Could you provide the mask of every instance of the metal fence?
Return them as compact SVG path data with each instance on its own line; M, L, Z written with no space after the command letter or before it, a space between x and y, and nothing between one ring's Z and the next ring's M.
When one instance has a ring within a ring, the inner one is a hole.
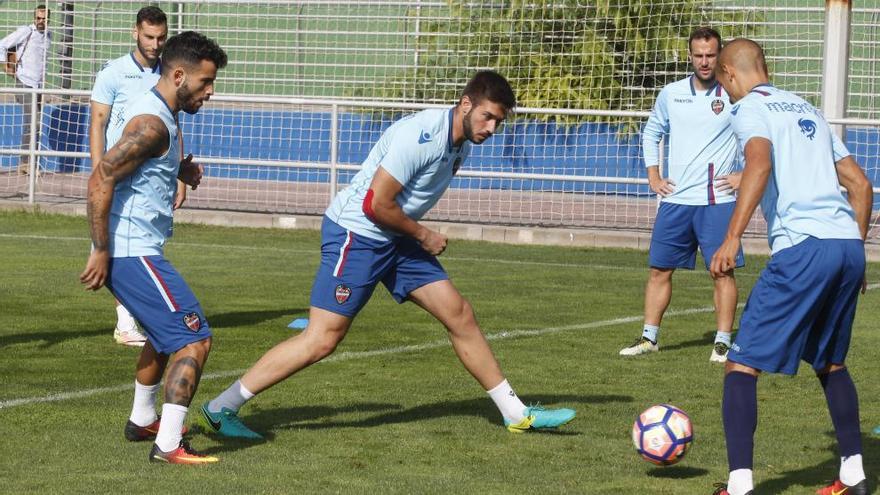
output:
M219 95L198 115L181 119L187 147L208 168L206 184L188 198L188 207L266 212L320 214L335 191L349 180L379 134L393 119L418 109L447 104L473 70L490 66L508 75L524 104L513 123L474 153L430 218L463 222L649 230L657 201L647 189L637 135L659 87L688 73L686 38L694 23L714 25L727 37L745 34L765 45L774 82L821 105L826 8L819 2L800 0L657 1L639 9L644 2L589 2L570 0L551 2L388 0L313 0L290 2L270 0L190 0L158 3L168 14L172 33L196 28L217 39L231 57L218 82ZM14 88L7 77L0 89L0 198L34 201L82 200L90 166L87 156L88 92L103 61L123 55L132 48L131 29L140 2L125 0L88 0L51 4L55 47L48 58L46 84L38 119L34 119L31 143L21 144L22 107L14 102L13 94L35 93ZM880 0L868 0L851 9L845 114L829 120L848 126L846 141L871 177L880 180L880 114L877 100L880 71ZM32 2L0 0L0 36L30 20ZM30 175L18 175L19 154L36 167ZM556 81L558 88L548 92L547 81ZM495 25L506 26L507 32L490 31ZM483 38L471 33L490 29ZM551 78L543 72L558 70Z

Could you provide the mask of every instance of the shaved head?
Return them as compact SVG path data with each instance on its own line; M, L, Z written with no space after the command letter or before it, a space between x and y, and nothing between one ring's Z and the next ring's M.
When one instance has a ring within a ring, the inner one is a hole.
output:
M769 82L769 74L762 47L753 40L740 38L727 43L721 51L716 69L716 76L731 98L731 102L736 102L757 85Z
M752 40L743 38L739 38L728 43L723 49L720 56L720 63L735 67L737 71L744 74L754 72L766 76L768 72L764 55L763 50L757 43Z

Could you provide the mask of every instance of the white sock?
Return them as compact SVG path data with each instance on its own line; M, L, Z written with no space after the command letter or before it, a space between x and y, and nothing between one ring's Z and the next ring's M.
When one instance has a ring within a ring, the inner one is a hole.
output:
M866 478L863 467L861 454L845 457L841 457L841 465L839 475L841 482L848 486L854 486Z
M643 328L643 337L650 340L656 344L658 340L658 335L660 330L660 326L645 324Z
M498 385L487 392L494 402L505 419L513 423L518 423L525 419L524 412L526 407L518 397L511 387L506 379Z
M208 410L215 413L220 412L225 407L236 412L248 401L256 395L251 392L238 380L218 396L208 403Z
M136 323L134 318L129 312L121 303L116 306L117 318L117 328L122 331L127 331L136 329Z
M161 382L154 385L144 385L135 380L135 390L133 404L131 414L129 420L133 423L139 426L147 426L156 420L157 416L155 408L156 400L156 395L161 386Z
M165 452L171 452L179 447L182 437L182 428L188 411L188 407L175 404L165 403L162 408L162 418L155 442L159 449Z
M719 330L716 333L714 344L720 342L725 344L729 347L731 343L732 332L723 332Z
M752 469L738 469L730 472L729 477L727 490L730 495L744 495L755 488L753 487Z

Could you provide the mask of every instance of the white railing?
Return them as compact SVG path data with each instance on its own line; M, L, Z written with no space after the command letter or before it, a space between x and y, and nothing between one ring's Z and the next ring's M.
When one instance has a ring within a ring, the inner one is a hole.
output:
M467 222L647 230L652 224L656 203L651 194L618 192L620 186L646 189L647 181L642 170L628 174L570 174L469 169L464 167L457 175L457 181L496 181L503 185L497 188L475 187L452 188L433 214L434 219ZM359 163L341 163L339 158L341 110L350 109L400 112L449 107L442 105L350 100L218 95L205 108L272 109L286 108L294 112L311 112L329 116L329 157L325 160L278 160L243 158L232 156L195 156L196 161L210 167L223 168L259 167L303 173L327 173L327 180L317 180L313 177L300 181L296 179L283 181L212 178L206 186L191 194L187 206L202 209L226 209L280 213L320 214L341 186L340 174L349 175L360 169ZM38 158L89 158L86 152L39 149L41 119L32 119L30 148L0 148L0 155L28 155L32 169L26 178L18 176L4 184L0 174L0 193L30 203L63 199L80 201L86 198L86 180L89 170L80 169L73 173L34 173ZM536 120L543 116L576 118L578 122L598 118L602 123L617 123L627 119L643 122L648 112L518 108L516 119ZM31 96L30 104L36 116L37 95L42 93L45 107L64 102L86 105L90 93L76 90L0 88L0 99L9 94L27 94ZM829 120L834 124L880 129L880 120L844 118ZM524 181L545 181L552 184L567 183L570 189L516 187ZM606 190L571 193L572 184L605 185ZM754 235L762 231L763 223L756 219L750 229ZM600 157L613 161L615 157L613 149ZM185 136L189 142L201 136ZM880 195L880 187L875 187L874 192ZM633 161L630 154L622 159ZM26 194L21 190L26 180Z

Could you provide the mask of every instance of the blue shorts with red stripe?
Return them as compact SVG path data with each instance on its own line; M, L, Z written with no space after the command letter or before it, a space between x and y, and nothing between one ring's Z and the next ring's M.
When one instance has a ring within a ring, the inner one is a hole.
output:
M843 364L847 355L858 297L865 271L864 243L859 239L823 239L809 237L796 245L782 250L773 255L751 292L742 316L739 331L728 355L728 360L764 371L796 374L801 358L818 371L831 364Z
M686 205L661 202L655 220L649 252L649 266L656 268L679 268L694 269L698 246L703 257L707 271L713 255L723 243L732 214L735 207L735 202L706 205ZM736 267L743 267L745 263L741 247L736 258Z
M380 281L398 303L404 302L412 291L435 281L447 280L448 276L436 257L427 253L413 238L402 236L390 241L383 241L356 234L340 226L325 216L322 225L321 263L316 275L312 289L310 304L315 307L353 318L367 302Z
M106 285L115 296L141 324L150 342L156 351L163 354L171 354L191 343L209 338L212 334L200 304L182 277L162 255L149 256L110 258L110 271Z

